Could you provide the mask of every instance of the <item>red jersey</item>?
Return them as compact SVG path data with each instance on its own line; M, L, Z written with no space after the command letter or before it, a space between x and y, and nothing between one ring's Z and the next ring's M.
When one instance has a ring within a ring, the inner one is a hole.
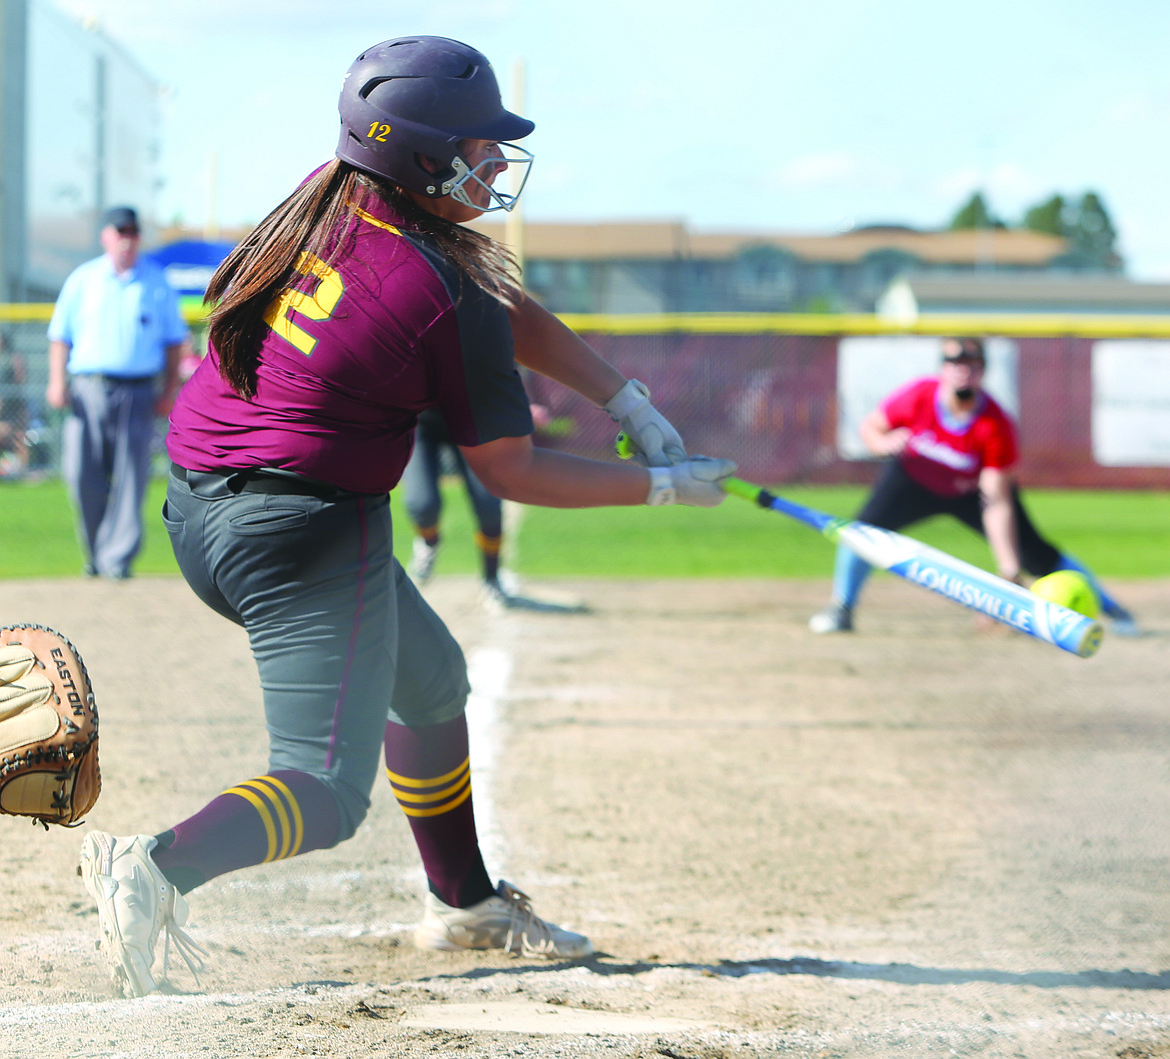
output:
M302 254L293 283L272 302L265 319L269 327L259 348L256 396L240 398L221 376L214 347L181 390L171 416L167 447L172 461L186 469L212 472L259 467L282 468L359 493L385 493L397 483L411 451L417 414L430 406L441 410L455 444L474 446L503 437L523 437L533 431L528 399L515 363L509 318L502 304L464 278L427 238L412 232L377 198L371 195L341 253L329 264Z
M880 406L892 428L909 427L912 437L899 459L909 476L924 487L941 496L959 496L974 492L978 487L979 474L983 468L1011 469L1018 457L1015 427L1005 411L986 393L981 394L973 417L958 421L941 403L938 396L939 380L934 377L914 381L895 391Z

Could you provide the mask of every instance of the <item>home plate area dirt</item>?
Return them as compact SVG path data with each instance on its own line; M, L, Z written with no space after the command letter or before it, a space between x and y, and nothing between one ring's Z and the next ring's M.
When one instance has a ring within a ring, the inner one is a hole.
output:
M409 942L425 885L408 829L382 780L360 834L338 848L217 878L190 894L192 936L210 952L198 983L175 958L166 991L133 1001L115 998L96 944L97 914L74 871L85 829L156 833L191 814L222 789L265 770L265 736L256 679L243 633L202 607L179 579L5 582L4 619L56 625L79 646L98 692L104 793L81 830L41 830L20 819L0 819L5 906L0 912L0 1055L15 1057L525 1056L745 1059L756 1057L1170 1058L1170 582L1114 584L1147 630L1142 638L1107 638L1098 656L1085 661L1014 633L980 627L969 612L889 577L874 578L853 635L814 636L805 624L828 592L824 581L569 581L525 583L530 595L584 600L584 613L481 611L473 579L439 576L426 592L466 648L475 691L469 706L478 821L489 869L530 893L539 914L591 936L598 955L576 964L490 954L419 952Z

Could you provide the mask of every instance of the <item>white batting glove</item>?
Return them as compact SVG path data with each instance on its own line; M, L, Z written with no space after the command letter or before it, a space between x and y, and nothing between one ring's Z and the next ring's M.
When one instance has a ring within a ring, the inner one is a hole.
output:
M603 408L621 428L631 444L633 457L641 464L648 467L663 467L679 463L687 458L685 447L679 434L666 418L650 404L648 387L636 380L629 380Z
M722 486L723 481L735 473L737 466L735 462L725 459L715 459L703 456L693 456L669 467L649 467L651 485L646 502L650 507L676 503L695 506L714 507L721 503L726 494Z

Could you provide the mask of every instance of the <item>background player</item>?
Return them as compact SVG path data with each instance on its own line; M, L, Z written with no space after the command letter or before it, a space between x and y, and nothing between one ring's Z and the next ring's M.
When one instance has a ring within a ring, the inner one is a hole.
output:
M1140 631L1131 615L1100 586L1089 570L1041 536L1028 516L1012 473L1018 454L1015 426L1000 405L981 388L986 359L982 341L975 338L948 338L942 342L942 362L938 376L916 380L898 389L862 421L859 434L871 453L889 458L857 520L895 531L937 514L951 514L987 538L1000 577L1019 582L1023 570L1037 578L1059 570L1077 570L1088 578L1115 633L1134 636ZM871 567L846 547L837 547L831 604L810 619L809 626L816 633L852 631L854 609Z
M473 471L493 493L520 502L565 507L671 503L718 505L733 462L687 456L676 430L651 406L644 388L625 377L521 290L505 250L462 224L515 201L492 186L507 164L529 165L532 155L507 142L530 134L534 124L504 109L491 65L475 48L442 37L411 37L382 42L359 55L346 75L339 102L341 134L335 158L314 172L229 255L208 286L210 352L178 395L167 440L173 467L163 514L182 574L208 606L246 628L261 680L270 749L268 773L239 782L189 817L152 836L90 832L81 850L82 877L97 906L104 947L123 993L152 991L154 947L160 930L180 937L188 892L224 872L336 845L353 834L369 808L380 755L415 838L429 884L415 943L430 949L498 948L548 957L580 957L593 951L587 938L542 921L515 887L492 884L480 854L474 819L464 707L470 690L462 651L393 557L388 493L401 477L419 412L437 406ZM643 466L587 460L533 447L531 411L516 361L600 404L633 440Z
M453 443L441 413L432 407L419 414L414 448L401 480L404 503L415 532L409 574L417 585L427 584L434 571L442 542L441 523L443 504L441 481L445 458L449 459L464 484L476 522L475 545L480 558L482 582L482 602L490 610L529 609L544 610L581 610L582 606L568 607L532 599L511 590L501 580L501 563L504 535L502 502L484 486L468 465L458 446ZM539 405L530 405L536 430L548 421L547 410Z

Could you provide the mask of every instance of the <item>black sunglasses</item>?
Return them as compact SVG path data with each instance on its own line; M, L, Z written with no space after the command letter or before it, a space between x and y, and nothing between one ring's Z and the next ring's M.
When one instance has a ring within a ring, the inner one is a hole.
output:
M982 366L986 363L983 358L966 353L962 353L952 356L945 356L942 358L944 362L950 364L970 363Z

